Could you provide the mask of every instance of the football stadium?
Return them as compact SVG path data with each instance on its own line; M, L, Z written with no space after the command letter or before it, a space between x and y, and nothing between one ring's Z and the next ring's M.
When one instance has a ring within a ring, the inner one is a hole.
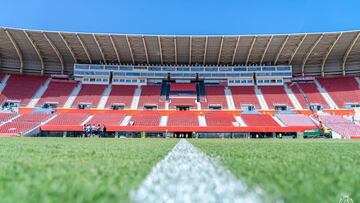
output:
M170 35L73 32L15 28L2 26L0 30L0 162L0 202L9 202L355 202L360 201L359 173L360 135L360 30L279 34L207 35Z

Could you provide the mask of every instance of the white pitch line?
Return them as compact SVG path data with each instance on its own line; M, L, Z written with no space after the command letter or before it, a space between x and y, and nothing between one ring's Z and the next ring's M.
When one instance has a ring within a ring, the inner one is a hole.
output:
M232 202L263 202L260 188L254 191L249 191L245 184L239 180L229 171L210 158L183 138L169 153L164 159L157 163L150 173L136 190L131 192L130 196L133 202L138 203L158 203L165 202L169 203L188 202L225 202L229 203Z

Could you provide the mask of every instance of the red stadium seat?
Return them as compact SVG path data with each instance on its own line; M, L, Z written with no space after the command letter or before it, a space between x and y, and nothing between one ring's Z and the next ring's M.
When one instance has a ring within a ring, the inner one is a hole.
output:
M131 106L131 104L136 86L122 85L113 85L109 96L106 104L106 108L110 108L112 104L123 104L124 106L124 108L129 109Z
M46 103L57 103L58 107L63 107L63 106L67 100L74 88L76 87L77 83L76 81L68 81L54 80L56 81L51 81L48 87L37 104L38 107L42 106Z
M80 104L82 103L91 104L91 108L97 108L97 106L99 102L106 87L105 85L99 85L87 84L83 84L80 91L75 100L72 106L74 108L75 108Z

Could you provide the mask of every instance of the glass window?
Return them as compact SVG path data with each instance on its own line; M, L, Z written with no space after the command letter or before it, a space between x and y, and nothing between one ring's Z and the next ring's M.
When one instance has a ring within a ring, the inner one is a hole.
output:
M183 73L171 73L171 77L183 77Z
M282 80L277 80L277 83L282 83Z
M276 68L278 71L289 71L290 69L290 67L288 66L280 66Z
M130 79L126 79L125 82L127 83L131 83L131 80Z
M126 76L140 76L140 73L138 72L128 72L127 71Z
M177 71L190 71L190 68L186 67L181 67L177 68Z
M226 77L226 74L224 73L214 73L213 72L212 77Z
M200 67L194 67L196 68L191 68L192 73L193 72L197 72L204 71L204 68Z
M243 77L252 77L253 75L253 73L241 73L240 76Z
M211 73L199 73L199 77L203 78L210 77L211 77Z
M275 67L262 67L262 71L275 71L276 70Z
M83 78L84 81L89 81L89 78Z
M248 71L261 71L261 67L248 67Z
M162 70L165 71L175 71L175 67L163 67Z
M136 78L135 80L132 80L132 83L137 83L137 82Z
M126 82L125 81L125 79L120 79L119 81L122 83Z
M253 83L253 80L247 80L248 83Z
M218 71L218 68L216 67L206 67L205 70L207 72L216 71L214 72Z
M75 67L77 69L89 69L89 66L87 65L76 64Z
M145 66L138 66L133 68L135 69L133 70L147 70L147 67Z
M148 67L148 70L151 71L161 71L161 67Z
M224 72L232 71L232 68L230 67L221 67L220 66L219 71L226 71Z
M241 75L238 73L227 73L226 76L229 77L238 77Z
M103 80L101 78L97 78L96 80L97 82L101 82Z
M105 70L118 70L118 67L116 66L105 66Z
M241 67L232 68L235 70L233 71L247 71L247 69L248 68L244 67L239 68Z
M184 75L183 73L184 77L196 77L196 73L184 73Z
M154 77L155 73L147 72L143 72L142 71L141 76L146 77Z
M125 72L114 72L113 75L116 76L125 76Z
M124 66L122 66L118 68L120 69L118 70L125 71L133 70L133 67L129 66L128 67Z
M155 77L165 77L166 75L166 73L155 73Z
M94 70L101 70L105 67L98 65L93 65L89 67L91 68L89 69Z
M140 83L145 83L145 80L144 79L140 79Z

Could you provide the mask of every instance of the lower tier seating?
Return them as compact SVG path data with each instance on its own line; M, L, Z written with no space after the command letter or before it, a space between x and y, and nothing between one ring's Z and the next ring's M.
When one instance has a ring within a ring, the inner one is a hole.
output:
M171 102L169 106L170 109L175 109L177 105L178 106L190 106L192 108L196 108L196 98L171 98Z
M201 102L201 105L203 109L209 109L210 106L217 106L219 105L223 108L221 109L226 109L228 108L224 90L226 88L223 86L207 86L205 87L206 95L206 102Z
M39 125L39 123L35 122L8 122L10 123L5 123L5 124L0 126L0 136L12 136L21 135L25 133Z
M164 109L165 103L165 102L160 101L161 86L142 86L141 89L142 89L140 98L138 106L139 109L143 109L145 105L146 106L149 105L151 106L155 106L154 105L158 107L158 109Z
M106 108L111 108L111 105L116 104L123 104L125 109L129 109L131 107L131 103L133 98L136 87L137 86L121 85L112 85L112 88L106 104Z
M353 123L352 121L340 116L323 115L319 117L324 125L325 123L325 126L331 129L339 134L343 137L360 137L360 125Z
M280 126L270 115L262 114L241 114L241 117L243 120L247 125L248 126L274 126L278 127Z
M45 125L63 125L61 126L68 125L79 125L86 120L89 116L89 114L85 113L62 113L60 114L59 114L53 119L48 123Z
M284 86L259 86L266 101L269 108L270 109L274 109L272 108L276 105L287 105L287 107L292 107L292 104L287 94L284 89Z
M159 126L161 117L161 115L156 113L151 113L153 114L148 113L144 114L143 113L139 113L134 115L133 115L130 120L133 126Z
M174 114L170 114L168 118L168 122L167 125L170 126L199 126L198 120L198 116L196 114L184 113L172 113Z
M260 105L257 98L255 93L254 86L232 86L234 87L230 87L230 89L232 93L233 98L236 109L238 109L242 106L240 105L253 105L255 108L260 109Z
M98 125L98 124L102 125L103 124L107 126L119 126L123 119L124 119L125 115L126 114L110 113L107 114L105 113L101 114L96 114L86 123L89 124L94 124Z
M280 119L280 121L286 125L287 126L312 126L316 127L315 123L307 116L302 114L276 114L276 117Z
M208 127L209 126L233 126L233 122L235 122L235 119L233 115L225 113L206 113L205 116L206 122Z

